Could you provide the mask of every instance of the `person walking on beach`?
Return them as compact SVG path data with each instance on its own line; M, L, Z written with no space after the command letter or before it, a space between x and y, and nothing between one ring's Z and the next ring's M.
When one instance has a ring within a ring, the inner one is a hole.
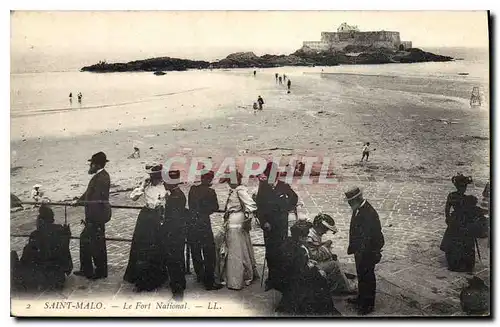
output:
M69 95L69 99L70 105L72 102L73 95L72 97L72 93L71 91Z
M282 85L283 84L282 79L282 77L280 76L278 77L279 85Z
M166 189L163 183L162 172L163 167L161 165L146 165L146 172L150 176L142 182L140 186L132 191L130 198L135 201L142 197L144 200L144 205L137 218L131 244L128 264L123 279L128 282L135 284L137 292L143 290L150 291L162 285L166 280L167 272L162 260L162 254L160 232L160 228L165 208Z
M216 192L210 187L214 177L214 171L205 172L201 177L201 184L193 186L189 190L188 202L190 214L190 222L188 226L188 241L190 246L194 268L197 276L197 281L203 282L206 290L216 290L224 287L220 284L216 284L214 275L215 271L216 259L214 236L211 225L210 215L217 211L219 208Z
M348 299L348 302L357 306L359 314L366 315L374 310L376 288L375 265L380 262L382 249L385 243L378 214L369 202L363 198L361 191L357 186L345 192L346 199L353 211L350 222L348 254L354 254L358 281L358 288L359 292L357 298L352 299Z
M253 72L254 78L256 75L256 70L254 70Z
M275 73L275 80L277 84L278 82L278 78L279 74L277 73Z
M257 100L259 108L259 110L262 110L263 108L264 101L262 97L259 95Z
M78 96L78 102L81 103L82 101L82 94L83 93L79 92L77 98Z
M287 78L286 74L283 74L283 81L286 81L287 79Z
M366 161L368 161L370 150L370 142L366 142L368 143L365 143L363 149L361 163L366 156Z
M288 91L290 91L291 87L291 81L292 80L288 79L287 84Z
M167 195L165 201L165 212L164 221L161 227L161 237L163 240L163 250L165 257L165 262L168 272L170 283L170 287L175 301L182 301L184 295L184 291L186 287L185 270L185 251L186 229L186 221L188 214L186 207L186 198L179 186L180 170L172 170L168 172L168 180L165 184Z
M89 159L90 166L88 173L93 175L84 194L77 200L72 203L75 205L83 203L85 207L85 220L82 220L84 228L80 235L80 270L74 273L78 276L83 276L89 279L95 279L106 278L108 274L107 257L105 234L105 224L111 219L111 207L109 203L110 176L104 168L108 161L104 152L98 152Z

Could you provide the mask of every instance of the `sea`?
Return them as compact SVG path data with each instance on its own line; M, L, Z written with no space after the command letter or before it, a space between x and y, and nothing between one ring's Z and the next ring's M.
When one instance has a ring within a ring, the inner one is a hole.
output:
M218 89L213 95L220 94L221 89L230 97L231 88L235 87L234 78L251 71L252 69L210 70L191 70L183 72L169 72L164 76L156 76L150 72L110 73L103 74L86 72L80 72L80 67L93 63L88 60L81 60L81 65L75 58L54 60L55 57L45 53L34 56L17 56L13 54L11 58L10 95L11 126L15 125L16 119L23 118L18 124L24 123L28 117L52 115L77 111L93 110L102 113L112 110L125 112L133 106L146 108L159 101L168 105L171 95L177 95L175 102L184 101L189 104L200 90ZM396 76L413 77L421 79L436 79L472 83L476 83L482 86L482 94L488 96L489 78L489 52L487 48L424 48L423 50L443 55L451 56L457 60L450 62L438 62L403 64L357 65L344 65L329 67L279 67L279 72L290 76L321 73L328 74L348 74L378 76ZM258 70L260 74L274 75L276 68ZM80 91L83 95L81 104L77 100L77 95ZM14 129L13 137L23 137ZM211 94L205 92L203 97L210 98ZM129 61L126 57L122 57L121 62ZM238 87L245 88L244 82ZM73 95L71 102L68 96ZM203 99L198 99L201 105ZM185 95L179 100L181 94ZM194 111L195 114L203 112Z

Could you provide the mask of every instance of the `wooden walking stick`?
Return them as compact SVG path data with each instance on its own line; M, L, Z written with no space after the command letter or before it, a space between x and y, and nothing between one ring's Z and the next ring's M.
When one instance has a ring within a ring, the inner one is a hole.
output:
M186 244L185 249L185 264L186 274L190 275L191 274L190 267L191 253L189 244Z
M479 247L478 243L477 238L474 238L475 245L478 255L480 263L482 263L482 261Z
M266 259L264 259L262 272L261 277L261 289L263 286L264 277L266 264Z

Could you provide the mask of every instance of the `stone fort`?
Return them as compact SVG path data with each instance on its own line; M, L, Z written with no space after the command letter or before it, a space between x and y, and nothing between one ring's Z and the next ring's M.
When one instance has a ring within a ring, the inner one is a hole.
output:
M343 23L338 27L337 32L321 32L321 41L304 41L302 46L304 46L317 51L334 50L343 50L347 45L358 46L363 46L375 48L387 48L395 50L406 50L412 47L412 41L401 41L399 32L389 31L369 31L363 32L359 30L357 26L351 26L346 23Z

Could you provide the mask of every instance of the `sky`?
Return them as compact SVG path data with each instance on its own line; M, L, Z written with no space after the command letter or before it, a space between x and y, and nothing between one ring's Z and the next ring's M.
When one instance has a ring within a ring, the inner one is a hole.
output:
M120 57L132 60L160 55L209 60L219 59L232 52L239 51L253 51L258 55L266 53L290 53L301 47L304 40L319 40L321 31L334 31L343 22L357 26L363 31L378 30L399 31L402 40L411 40L414 47L422 48L463 46L468 47L488 47L487 13L483 11L471 12L445 11L424 12L340 11L268 11L160 12L156 11L88 12L77 11L59 12L38 12L16 11L11 13L11 57L45 53L68 58L97 57L107 60Z

